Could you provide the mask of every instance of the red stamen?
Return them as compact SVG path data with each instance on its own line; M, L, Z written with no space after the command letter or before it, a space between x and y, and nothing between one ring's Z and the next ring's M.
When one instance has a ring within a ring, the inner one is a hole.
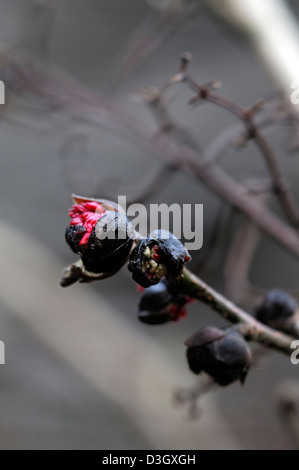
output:
M187 310L183 307L181 307L176 304L172 304L170 308L170 311L173 317L172 320L174 322L178 322L179 320L187 317Z
M80 241L79 245L86 245L88 243L90 235L90 233L86 232Z
M78 217L74 218L73 218L70 223L70 225L83 225L82 219Z
M84 226L86 232L83 236L80 242L80 245L84 245L88 243L89 237L93 229L97 223L102 217L106 212L101 205L101 204L95 201L89 201L79 204L73 205L69 211L69 215L72 219L69 225L77 225Z
M153 259L157 262L159 262L161 259L161 255L157 254L159 253L154 253L152 256Z

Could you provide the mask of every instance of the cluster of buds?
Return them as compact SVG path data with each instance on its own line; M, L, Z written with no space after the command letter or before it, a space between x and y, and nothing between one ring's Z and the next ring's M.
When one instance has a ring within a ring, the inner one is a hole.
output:
M189 297L189 296L178 293L174 284L169 283L165 280L159 281L159 283L144 290L138 308L138 319L143 323L150 325L159 325L171 322L176 322L186 317L187 314L186 305L194 300Z
M210 376L216 383L222 386L226 386L239 380L243 384L247 375L250 365L252 355L249 347L243 336L233 329L221 329L213 327L206 327L201 329L186 340L185 344L187 347L187 358L191 371L197 374L204 372Z
M89 199L73 196L74 204L69 212L71 221L66 230L66 240L73 252L80 256L80 263L73 264L66 268L62 276L61 285L65 287L77 281L88 282L110 276L114 274L129 261L128 266L135 281L144 288L158 284L163 278L173 282L181 277L184 266L191 258L184 246L172 233L162 230L155 231L143 240L134 230L122 209L116 204L110 201Z
M74 204L69 212L71 221L66 230L66 240L73 252L80 256L80 261L66 268L61 283L63 287L77 281L86 282L111 276L127 263L133 278L143 290L138 310L138 317L141 322L151 325L159 325L180 320L186 316L186 305L192 301L190 297L177 289L177 282L182 275L185 264L192 260L185 246L169 231L159 230L153 232L145 238L141 238L133 229L124 212L114 203L109 201L89 199L73 196ZM187 358L190 368L195 374L206 373L218 384L224 386L239 380L243 383L249 369L251 358L251 352L244 338L234 329L220 329L212 327L205 327L186 340ZM271 293L257 310L258 317L269 324L276 318L277 308L280 316L289 321L296 309L295 303L277 294Z

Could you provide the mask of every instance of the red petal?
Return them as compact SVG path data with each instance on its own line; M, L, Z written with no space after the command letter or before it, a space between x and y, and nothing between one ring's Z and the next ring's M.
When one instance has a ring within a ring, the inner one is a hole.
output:
M86 208L84 209L91 212L95 212L99 206L99 203L95 202L96 201L93 201L89 202L83 203L83 206Z
M86 245L88 242L90 235L91 234L87 232L87 234L86 232L80 241L79 245Z
M73 218L70 223L70 225L83 225L82 219L79 217L75 217L77 218Z

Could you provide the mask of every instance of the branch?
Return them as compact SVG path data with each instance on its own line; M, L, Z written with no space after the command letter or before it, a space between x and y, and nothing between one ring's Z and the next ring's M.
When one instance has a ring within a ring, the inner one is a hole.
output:
M248 132L240 127L240 125L238 124L221 132L208 146L205 150L205 155L207 159L211 161L211 163L220 163L230 149L239 149L245 145L248 140ZM268 129L276 126L276 125L283 119L270 114L265 116L259 120L258 125L260 129ZM282 117L285 119L285 116Z
M275 153L270 144L259 128L254 119L255 114L259 111L262 103L258 102L248 109L242 107L230 100L217 94L212 91L214 87L212 83L205 85L198 85L187 73L188 64L191 58L191 54L186 54L181 58L180 71L174 78L174 81L187 83L191 89L198 94L189 101L193 104L199 101L205 100L211 102L228 111L242 121L246 127L248 134L247 139L253 139L260 150L264 158L271 176L273 180L274 190L286 214L290 221L295 227L299 228L299 209L289 190L288 186L284 179Z
M248 275L251 263L255 253L259 239L260 232L256 225L252 223L247 219L241 221L240 225L236 232L224 266L224 276L226 291L229 296L236 302L241 302L244 304L253 306L257 304L257 300L262 297L265 292L264 290L256 286L254 286L249 282ZM239 256L241 252L243 256Z
M235 26L242 30L247 36L275 81L288 98L290 94L290 85L292 81L298 77L299 61L299 27L298 22L285 0L252 0L244 2L237 0L207 0L209 4L215 8L218 13ZM293 110L298 115L299 110L298 106L293 106Z
M216 178L220 175L221 171L212 161L218 158L217 154L210 154L208 159L194 142L192 136L189 132L179 140L180 147L184 145L183 158L175 159L174 155L169 157L167 155L169 144L164 148L163 155L166 160L171 162L183 171L190 165L191 172L205 183L213 185L213 190L218 193L228 177L223 171L222 177ZM152 88L139 93L146 97L145 102L150 105L151 109L157 117L162 130L165 134L180 129L178 125L169 114L166 105L163 95L164 89L160 91ZM273 154L274 167L276 165L277 169L274 173L279 176L275 180L275 186L267 183L267 191L273 186L275 190L279 186L279 194L286 210L295 225L299 220L299 211L297 217L297 210L294 202L286 189L287 185L282 179L277 164L275 155ZM260 107L260 102L256 103L250 110L244 110L230 101L220 97L220 99L228 109L239 117L244 113L244 118L246 122ZM181 61L180 72L175 80L190 80L193 85L198 91L198 87L186 74L186 68L190 59L189 54L185 54ZM203 94L206 100L210 95L210 89L219 85L215 82L210 82L203 87L199 87L204 90ZM239 133L235 136L244 141L253 138L251 126L248 132ZM238 206L239 201L234 198L235 206L244 213L246 212L244 201ZM270 118L269 116L259 124L264 125L274 122L274 117ZM256 210L253 216L252 212L250 218L259 226L262 221L259 217L255 220ZM227 201L230 188L228 183L222 195ZM227 148L231 143L230 139L226 144ZM256 124L253 121L253 125L260 132ZM218 179L217 183L214 186L214 182ZM261 143L265 144L265 138ZM209 176L213 178L209 182ZM265 226L266 232L269 227ZM234 184L233 179L230 184ZM237 190L236 186L233 191ZM172 141L172 145L176 143ZM159 140L156 141L159 145Z
M23 12L19 28L19 35L18 46L31 55L39 58L46 62L49 56L49 51L52 33L57 14L57 11L62 2L58 0L30 0L27 4Z
M199 4L195 3L190 5L186 5L171 18L165 15L157 17L148 16L133 32L129 37L114 60L110 68L106 89L111 95L115 96L119 89L130 76L139 68L162 46L169 41L181 26L196 15L199 8Z
M166 185L170 183L175 175L177 171L177 167L169 163L165 163L162 167L158 167L154 172L150 174L145 176L142 180L138 181L135 185L131 186L127 189L123 188L123 193L127 195L127 203L128 205L132 204L136 202L143 203L165 189Z
M242 212L273 238L299 258L299 238L297 232L291 228L259 203L246 195L243 188L218 166L210 164L199 151L192 149L186 145L176 143L168 136L164 134L160 139L153 139L153 131L151 127L147 127L116 103L106 100L91 93L82 86L67 80L60 80L47 74L35 64L17 63L14 58L10 58L10 65L13 63L15 72L21 74L22 80L22 91L29 90L48 102L50 109L62 110L69 116L75 119L80 118L96 126L109 124L112 129L120 132L123 136L132 138L138 143L140 147L156 155L162 160L170 163L203 182L210 189ZM6 84L14 86L15 76L11 76L11 81ZM2 48L1 54L6 52Z
M224 318L234 324L238 324L238 330L247 340L259 342L265 346L281 352L290 356L292 351L291 344L294 338L264 325L248 314L240 308L228 300L185 268L182 278L180 279L178 287L182 292L207 304Z

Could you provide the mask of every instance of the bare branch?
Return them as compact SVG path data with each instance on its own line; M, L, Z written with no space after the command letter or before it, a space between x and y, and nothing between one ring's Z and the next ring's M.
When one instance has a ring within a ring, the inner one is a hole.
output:
M254 306L264 293L264 290L250 284L248 276L249 269L258 243L260 231L257 226L245 218L240 224L234 237L231 248L225 263L224 272L225 285L228 295L236 302L241 302L247 305Z
M143 21L136 29L129 38L124 45L111 66L108 79L107 89L115 96L118 90L129 77L153 55L155 51L172 38L173 35L177 32L178 28L195 15L199 6L197 2L190 5L185 5L181 10L177 10L177 14L169 16L169 15L157 18L150 16Z
M298 77L299 59L299 28L298 21L285 0L252 0L245 2L241 2L238 0L207 0L225 19L240 29L245 33L275 81L283 91L288 98L290 94L290 85L292 81ZM293 110L298 115L299 106L293 106Z
M185 145L174 143L170 137L165 134L158 139L153 139L153 129L143 125L124 109L113 102L106 100L91 93L83 87L67 80L57 80L53 77L46 74L39 68L35 68L32 63L28 69L25 64L20 64L11 59L15 71L22 74L22 90L30 90L49 103L49 107L58 110L62 110L75 120L79 118L95 125L107 125L127 136L134 139L141 147L156 155L162 160L180 168L187 173L201 181L214 192L245 214L267 233L299 258L299 238L296 232L259 203L246 195L243 188L222 170L205 159L202 154ZM14 83L14 77L6 84Z
M246 127L248 134L247 139L253 139L260 150L264 158L271 176L273 180L274 190L286 214L293 225L298 228L299 226L299 209L295 201L290 193L289 188L285 181L278 163L278 160L270 144L259 128L254 119L254 117L260 108L263 102L257 102L248 109L242 107L230 100L211 91L211 86L201 85L197 84L187 73L187 64L190 59L190 54L184 54L181 59L179 74L174 77L174 81L178 81L187 83L191 89L198 94L190 101L193 104L199 101L206 100L215 104L227 110L243 122Z

